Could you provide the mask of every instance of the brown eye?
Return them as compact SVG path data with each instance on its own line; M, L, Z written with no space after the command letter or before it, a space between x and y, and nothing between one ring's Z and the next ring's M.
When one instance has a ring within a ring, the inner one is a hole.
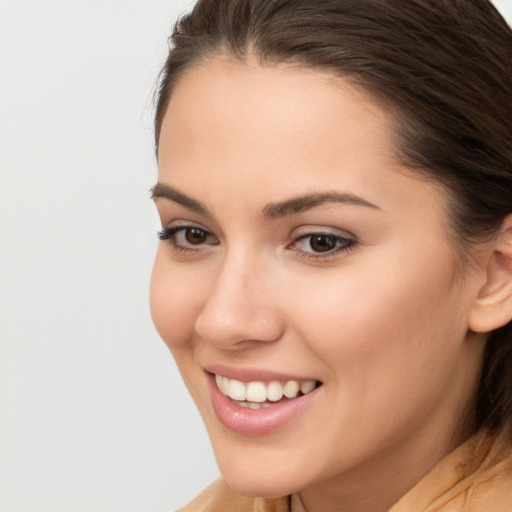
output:
M309 233L298 237L289 247L297 251L299 256L311 259L316 259L334 257L350 250L356 247L357 243L355 239L342 236L333 233L317 231Z
M171 246L178 250L185 250L196 251L200 250L205 246L214 246L219 244L219 241L215 235L209 231L195 226L178 226L174 227L164 227L158 235L161 240L168 240L171 244Z
M195 245L201 244L206 242L208 238L209 234L207 231L197 228L186 228L184 235L185 240L190 244Z
M311 236L310 237L309 244L311 249L315 252L326 252L335 249L337 245L338 237L334 235L326 234L316 234Z

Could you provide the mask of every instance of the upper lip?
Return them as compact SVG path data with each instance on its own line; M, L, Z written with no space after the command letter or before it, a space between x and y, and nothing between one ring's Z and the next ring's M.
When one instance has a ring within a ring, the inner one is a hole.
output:
M278 381L299 381L318 380L311 376L295 375L283 372L265 369L251 368L253 367L243 368L233 367L219 364L205 365L204 368L207 372L220 375L231 379L235 379L244 382L248 382L259 381L263 382Z

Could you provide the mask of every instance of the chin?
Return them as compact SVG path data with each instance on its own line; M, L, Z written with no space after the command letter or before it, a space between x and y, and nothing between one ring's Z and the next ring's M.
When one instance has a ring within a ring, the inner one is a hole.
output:
M246 475L240 474L231 475L226 473L222 473L228 485L236 492L244 496L264 498L276 498L289 495L296 490L294 485L285 478L281 477L274 477L270 478L263 475L256 475L252 473Z
M248 454L246 456L238 454L229 453L216 457L220 471L229 486L239 494L250 497L273 498L286 496L305 486L300 469L281 464L276 460L269 460L265 461L264 457L260 458L252 457Z

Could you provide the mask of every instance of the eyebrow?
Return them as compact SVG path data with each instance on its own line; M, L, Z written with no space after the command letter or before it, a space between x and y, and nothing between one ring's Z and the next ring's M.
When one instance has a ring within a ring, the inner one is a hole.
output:
M184 194L173 187L158 182L151 190L151 198L154 200L158 198L164 198L179 204L192 211L198 214L210 217L212 216L208 209L200 202Z
M326 204L335 203L340 203L350 205L362 206L378 210L381 209L372 203L358 196L349 193L331 192L312 193L290 199L282 202L272 203L266 206L263 210L265 217L272 219L280 218L286 216L300 213Z
M263 209L263 214L266 218L275 219L296 214L327 204L337 203L360 206L380 210L378 206L358 196L348 193L330 191L328 192L316 192L307 194L279 202L267 204ZM213 217L206 206L200 202L188 196L171 186L158 183L151 189L151 199L164 198L179 204L196 213L210 217Z

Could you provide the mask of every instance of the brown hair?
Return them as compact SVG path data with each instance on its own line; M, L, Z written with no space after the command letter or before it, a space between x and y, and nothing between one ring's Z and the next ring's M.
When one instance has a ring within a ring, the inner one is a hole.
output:
M330 71L355 83L385 104L394 118L397 159L408 167L443 184L451 193L451 215L460 253L468 253L472 245L495 234L508 214L512 213L512 31L489 0L199 0L192 11L179 20L170 39L170 51L160 77L155 120L155 137L157 152L161 125L174 86L188 68L214 56L227 55L242 61L249 55L265 63L292 63ZM476 420L479 425L506 426L512 431L512 322L489 335L476 403Z

